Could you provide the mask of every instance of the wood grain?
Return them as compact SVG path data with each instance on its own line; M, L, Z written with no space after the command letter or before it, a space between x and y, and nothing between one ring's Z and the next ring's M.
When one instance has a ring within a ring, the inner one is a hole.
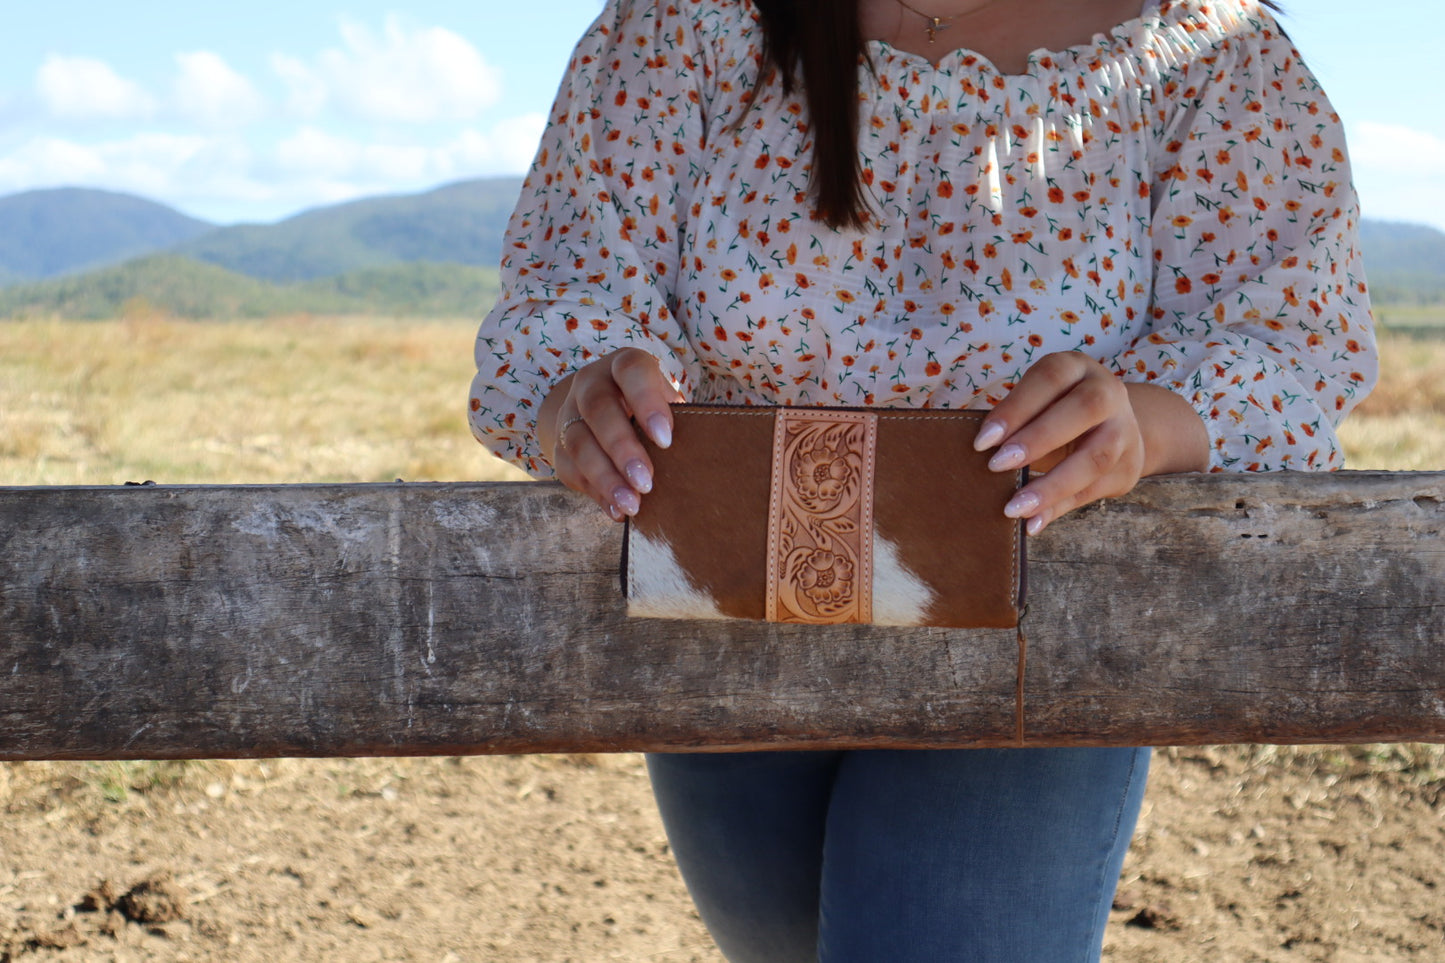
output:
M245 757L882 746L1014 745L1017 642L1012 630L911 630L629 620L623 615L617 571L622 532L583 500L551 484L484 483L245 487L0 488L0 759ZM1024 740L1034 745L1445 741L1445 555L1441 539L1445 473L1343 473L1331 475L1181 476L1146 480L1132 495L1073 514L1030 543Z

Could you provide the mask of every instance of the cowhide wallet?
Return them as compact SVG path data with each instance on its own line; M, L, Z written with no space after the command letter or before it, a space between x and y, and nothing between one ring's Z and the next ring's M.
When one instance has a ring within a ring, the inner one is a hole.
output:
M984 412L973 410L857 409L677 405L673 444L665 450L647 443L656 481L628 526L623 572L630 616L695 619L737 618L811 624L864 623L907 626L1016 627L1023 601L1025 557L1022 523L1004 516L1003 507L1024 479L1024 472L989 472L987 455L972 448Z

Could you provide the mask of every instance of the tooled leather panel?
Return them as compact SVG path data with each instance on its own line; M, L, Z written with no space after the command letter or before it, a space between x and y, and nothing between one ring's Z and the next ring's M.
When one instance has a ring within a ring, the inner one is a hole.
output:
M1020 473L997 474L986 469L987 455L973 452L972 444L984 412L902 411L879 412L888 421L880 427L877 455L880 464L930 466L928 470L882 472L875 493L874 515L878 536L895 545L901 565L933 589L934 602L924 619L924 624L967 627L1013 627L1018 621L1017 587L1022 559L1022 540L1017 523L1003 517L1003 507L1022 477Z
M774 427L768 536L766 618L771 621L813 624L865 623L872 622L873 550L873 489L878 418L870 412L798 409L779 409Z
M760 620L764 618L765 574L762 562L766 554L773 410L769 408L676 406L673 446L662 450L643 439L658 480L654 496L643 496L640 511L629 524L637 536L667 543L681 579L697 591L710 597L723 617ZM629 596L642 580L629 571Z

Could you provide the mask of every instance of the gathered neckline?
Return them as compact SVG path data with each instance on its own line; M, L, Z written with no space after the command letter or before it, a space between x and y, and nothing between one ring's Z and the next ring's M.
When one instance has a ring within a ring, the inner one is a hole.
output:
M1035 48L1027 55L1025 69L1020 72L1007 72L998 67L991 58L966 46L958 47L947 52L935 62L923 54L900 49L884 39L865 40L867 48L887 62L911 68L923 68L946 75L961 67L970 68L981 74L996 75L1005 78L1022 78L1031 76L1039 65L1047 61L1070 62L1106 49L1126 50L1132 48L1134 39L1146 20L1158 13L1165 0L1143 0L1142 9L1138 15L1105 31L1096 32L1091 39L1057 50L1044 47Z

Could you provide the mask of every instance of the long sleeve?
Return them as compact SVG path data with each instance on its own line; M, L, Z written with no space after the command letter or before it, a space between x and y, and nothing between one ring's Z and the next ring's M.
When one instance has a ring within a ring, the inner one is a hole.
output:
M1181 393L1200 414L1210 434L1212 470L1321 470L1341 467L1343 457L1334 428L1354 404L1368 393L1378 375L1373 331L1358 244L1358 209L1339 120L1289 40L1262 14L1161 80L1180 92L1160 114L1152 179L1153 328L1115 362L1127 380L1155 380Z
M536 445L536 413L549 388L564 376L617 349L637 346L659 358L664 373L685 393L696 377L696 362L676 321L674 291L681 253L679 235L687 215L695 173L689 160L704 146L706 86L715 75L699 25L670 5L614 0L578 44L506 235L500 300L481 324L474 351L478 371L471 388L469 419L474 435L493 452L540 477L552 472Z

